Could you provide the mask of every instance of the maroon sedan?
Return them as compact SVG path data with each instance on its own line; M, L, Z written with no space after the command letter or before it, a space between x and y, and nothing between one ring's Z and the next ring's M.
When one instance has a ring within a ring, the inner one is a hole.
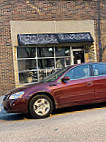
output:
M106 63L87 63L85 64L75 65L68 67L65 68L53 74L46 78L41 82L36 84L32 84L25 86L21 88L18 88L9 93L4 97L3 102L4 109L8 112L15 113L28 113L28 112L35 118L43 118L49 116L50 114L53 110L54 109L72 106L75 105L80 105L93 103L106 102Z

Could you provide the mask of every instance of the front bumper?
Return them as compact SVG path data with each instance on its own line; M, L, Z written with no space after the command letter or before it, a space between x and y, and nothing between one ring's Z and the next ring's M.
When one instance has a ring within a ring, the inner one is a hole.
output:
M26 98L21 98L13 100L9 100L8 98L4 99L3 100L3 107L6 112L11 113L27 113L28 111L28 107Z

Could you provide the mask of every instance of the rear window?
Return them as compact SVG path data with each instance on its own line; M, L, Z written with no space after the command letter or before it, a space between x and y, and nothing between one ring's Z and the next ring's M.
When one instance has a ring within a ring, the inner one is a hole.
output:
M94 76L97 76L106 75L106 64L104 63L100 64L94 64L92 65L93 67Z

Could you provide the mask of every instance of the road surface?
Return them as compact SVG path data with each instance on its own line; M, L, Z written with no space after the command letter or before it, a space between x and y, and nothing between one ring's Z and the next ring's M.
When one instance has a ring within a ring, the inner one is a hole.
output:
M64 109L60 109L56 111L49 117L45 119L33 119L28 116L29 115L19 114L7 114L4 110L0 109L0 142L106 142L106 108L105 103L99 105L85 106L73 107ZM0 107L2 99L0 96Z

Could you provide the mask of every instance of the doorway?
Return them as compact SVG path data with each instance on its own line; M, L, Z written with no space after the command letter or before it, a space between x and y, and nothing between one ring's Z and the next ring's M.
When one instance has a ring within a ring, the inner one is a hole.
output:
M82 49L72 49L72 64L80 64L85 62L84 55L84 50Z

